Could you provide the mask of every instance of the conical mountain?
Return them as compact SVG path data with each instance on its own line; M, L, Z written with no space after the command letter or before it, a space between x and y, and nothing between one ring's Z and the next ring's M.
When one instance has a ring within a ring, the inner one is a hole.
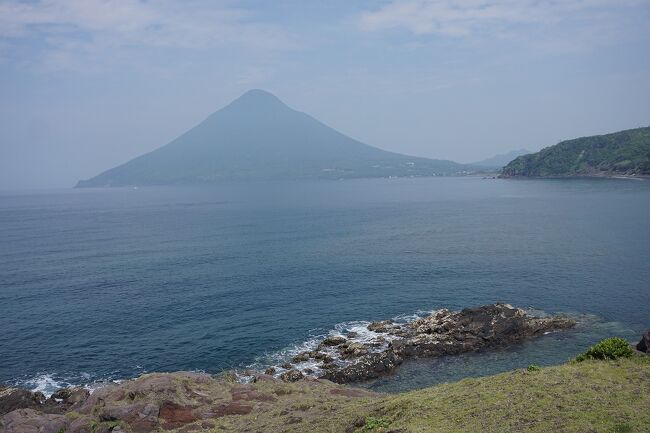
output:
M412 157L385 151L354 140L321 123L307 114L293 110L270 93L260 90L251 90L227 106L211 115L198 125L164 146L104 172L93 178L79 182L77 187L92 187L212 183L226 180L332 178L444 175L456 174L464 169L462 165L449 161Z

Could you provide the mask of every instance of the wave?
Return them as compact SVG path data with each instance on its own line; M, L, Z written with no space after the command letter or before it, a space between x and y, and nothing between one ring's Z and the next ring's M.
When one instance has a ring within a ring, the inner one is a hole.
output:
M80 387L87 389L92 392L96 389L109 384L118 384L129 378L119 377L115 374L102 376L85 372L73 373L39 372L34 375L21 378L9 382L10 386L29 390L33 392L40 392L49 397L58 390L63 388ZM148 372L140 366L135 366L138 373L134 377Z
M271 366L275 371L274 376L279 377L282 373L292 369L297 370L308 376L319 376L322 372L320 361L312 359L292 364L290 368L285 368L281 366L290 362L296 356L304 352L310 352L316 350L331 358L336 365L344 366L352 362L342 359L336 347L318 346L326 337L343 337L351 343L362 343L370 346L370 352L382 352L386 350L390 342L398 337L390 334L374 332L368 329L372 321L350 321L336 324L330 331L311 331L308 339L281 350L260 356L251 364L247 365L243 371L236 372L241 381L245 382L250 380L253 375L251 371L264 371ZM438 310L419 310L410 314L401 314L389 319L395 324L405 324L432 314Z

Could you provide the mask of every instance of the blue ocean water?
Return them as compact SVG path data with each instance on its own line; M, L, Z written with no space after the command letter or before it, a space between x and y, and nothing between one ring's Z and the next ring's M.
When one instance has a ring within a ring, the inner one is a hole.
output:
M199 187L0 192L0 381L50 391L59 386L133 377L147 371L200 370L211 372L272 362L309 340L347 322L382 319L441 308L459 308L500 301L548 312L570 312L585 318L577 331L549 335L509 350L408 363L395 376L365 385L380 390L409 389L470 375L480 375L528 365L560 363L601 338L616 335L635 340L650 323L646 305L650 289L650 182L629 180L490 180L470 177L368 180L230 185Z

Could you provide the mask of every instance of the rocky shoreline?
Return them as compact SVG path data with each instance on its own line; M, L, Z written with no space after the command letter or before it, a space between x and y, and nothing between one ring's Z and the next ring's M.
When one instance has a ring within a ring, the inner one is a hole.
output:
M535 317L518 308L498 303L454 312L444 309L406 323L389 320L369 323L363 333L334 334L322 339L314 350L298 353L290 363L270 368L265 372L247 372L248 383L242 383L234 373L212 376L207 374L186 372L149 374L120 384L107 385L92 392L82 388L61 389L47 398L42 393L0 386L0 432L9 433L147 433L151 431L170 430L186 432L212 428L233 422L233 415L260 415L286 424L309 423L309 418L302 408L310 398L315 402L309 407L335 411L351 410L355 400L372 401L380 394L338 385L370 379L393 372L401 363L411 358L444 356L508 346L545 333L574 327L576 321L566 316ZM645 339L650 344L650 335Z
M444 309L436 311L429 315L407 323L398 323L392 320L379 321L370 323L363 334L352 332L331 335L320 341L315 349L299 353L289 362L267 369L265 373L290 382L309 376L329 380L336 383L350 383L368 380L392 373L398 366L408 359L437 357L508 346L545 333L574 327L577 321L567 316L534 317L524 310L507 304L498 303L454 312Z

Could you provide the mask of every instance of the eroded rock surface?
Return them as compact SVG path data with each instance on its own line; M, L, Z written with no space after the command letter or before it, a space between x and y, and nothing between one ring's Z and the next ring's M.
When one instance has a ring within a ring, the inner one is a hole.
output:
M91 393L77 388L58 391L49 399L24 390L4 389L0 395L5 396L4 407L12 410L0 415L0 433L148 433L154 431L187 432L207 430L226 431L249 431L249 423L265 419L270 431L295 431L300 431L299 424L309 425L315 418L326 419L330 410L346 411L351 402L375 398L380 395L363 390L348 390L331 382L311 378L294 383L287 383L271 376L262 374L255 377L254 383L241 384L228 375L214 377L206 374L180 372L145 375L137 379L100 388ZM16 404L30 407L15 408Z
M399 323L389 320L372 322L367 327L368 334L360 338L358 333L348 333L347 337L332 335L324 339L314 351L307 351L295 355L291 363L281 366L288 371L278 373L283 380L295 380L298 371L315 371L318 376L338 383L346 383L371 379L390 373L405 360L412 358L445 356L511 345L547 332L570 328L576 324L575 320L565 316L536 317L528 314L525 310L498 303L455 312L444 309L435 312L428 316L407 323Z

